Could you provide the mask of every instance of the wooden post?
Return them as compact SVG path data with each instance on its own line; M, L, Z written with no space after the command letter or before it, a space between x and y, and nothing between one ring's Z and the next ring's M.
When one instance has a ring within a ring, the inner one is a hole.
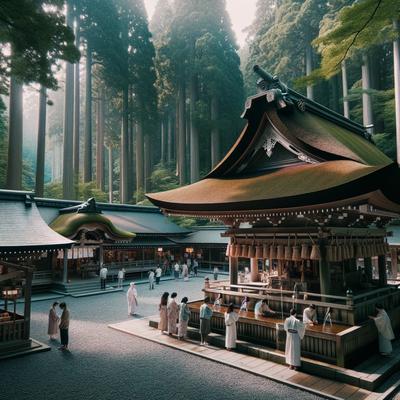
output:
M386 255L381 255L379 256L378 257L378 264L379 282L379 286L386 286L387 284L386 264L386 259L385 261Z
M67 283L68 279L68 249L64 249L63 262L63 283Z
M31 299L32 287L33 275L33 271L29 271L25 273L25 291L24 289L25 294L24 315L24 332L23 339L24 339L28 340L30 336L30 330L31 308Z
M364 259L364 263L365 271L367 282L371 282L373 278L372 273L372 261L371 257L365 257Z
M238 258L234 257L229 257L229 276L230 284L232 284L236 285L238 282Z
M390 248L391 262L392 279L397 279L398 270L397 259L397 248Z
M259 280L258 265L258 259L256 258L251 258L250 261L250 276L251 282L256 282Z
M326 251L323 245L320 245L321 253L321 258L319 261L319 265L320 287L320 293L323 294L330 294L330 267L329 263L326 259Z

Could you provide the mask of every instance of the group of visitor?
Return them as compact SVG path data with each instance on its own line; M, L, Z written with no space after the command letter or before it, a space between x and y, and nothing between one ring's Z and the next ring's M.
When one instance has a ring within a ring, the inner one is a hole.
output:
M48 334L51 340L55 340L60 333L60 339L61 345L58 350L68 350L69 337L68 330L69 332L70 315L69 311L65 302L59 303L55 301L49 311L48 322ZM57 310L57 305L62 311L61 316L58 315Z

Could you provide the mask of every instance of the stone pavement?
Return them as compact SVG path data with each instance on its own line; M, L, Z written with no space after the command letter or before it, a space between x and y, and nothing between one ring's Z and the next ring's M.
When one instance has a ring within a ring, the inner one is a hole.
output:
M136 337L126 335L108 328L108 325L128 320L125 291L105 295L80 298L63 297L70 309L71 315L70 340L71 353L56 350L60 343L50 342L46 334L48 311L53 300L32 303L32 337L51 346L51 351L14 359L0 361L1 400L104 400L129 399L142 400L189 400L193 399L216 400L300 399L305 400L320 399L321 397L221 364ZM147 285L139 285L139 312L142 317L156 314L160 297L163 291L177 291L179 299L184 296L194 299L201 297L202 277L186 282L176 281L163 282L152 291L148 290ZM19 310L24 305L18 304Z

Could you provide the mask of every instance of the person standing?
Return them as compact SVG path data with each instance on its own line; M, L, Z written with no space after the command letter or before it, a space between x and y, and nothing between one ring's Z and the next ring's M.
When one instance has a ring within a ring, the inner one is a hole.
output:
M223 302L223 298L222 293L219 293L217 297L214 302L214 304L213 306L214 310L219 311Z
M59 326L60 332L60 337L61 347L58 348L61 350L68 350L69 338L69 331L70 315L69 311L65 302L61 302L59 306L62 310L62 313Z
M374 321L378 331L379 347L379 351L381 355L387 356L392 353L392 346L391 341L395 338L393 330L391 324L390 319L388 315L381 304L376 304L375 307L377 314L375 317L371 316L368 317Z
M255 306L254 309L255 318L258 318L262 316L267 317L276 314L276 312L271 309L268 304L267 299L263 299L263 300L258 301Z
M164 292L162 296L160 301L159 308L160 321L158 327L161 331L163 334L163 332L168 330L168 320L167 309L169 293L168 292Z
M317 325L318 323L316 311L316 308L314 304L311 304L311 305L305 308L303 312L303 322L304 324Z
M100 275L101 289L104 290L106 289L106 283L108 271L108 269L103 265L101 269L100 270Z
M153 270L150 270L148 275L149 279L149 290L153 290L154 288L154 280L155 274Z
M214 280L218 280L218 278L219 270L217 266L215 266L213 270Z
M160 283L160 279L162 274L162 270L160 266L161 265L158 265L155 272L156 284L159 285Z
M236 348L237 334L236 322L239 320L239 316L234 310L234 304L230 303L224 315L225 323L226 327L225 348L229 351L234 348Z
M182 266L182 274L184 281L188 281L189 279L189 272L187 264L184 262Z
M194 276L197 277L198 275L198 263L197 259L194 259L193 262L193 266Z
M249 299L246 295L243 300L240 307L240 311L238 312L248 312L249 304Z
M56 306L60 303L56 302L55 301L49 311L48 322L48 334L50 338L50 340L55 340L58 334L58 329L59 315L58 317L56 310Z
M127 292L128 314L129 315L135 315L138 304L137 298L138 296L137 290L134 282L131 282L129 288Z
M125 270L124 269L120 269L118 273L118 277L117 275L118 281L118 288L122 288L123 287L123 283L125 272Z
M300 320L296 318L296 313L295 309L291 309L289 317L285 319L284 325L284 329L286 332L286 341L285 350L286 362L290 367L290 369L296 370L300 367L301 363L301 340L303 339L305 332L305 325Z
M167 307L168 329L168 334L171 336L177 333L177 323L179 315L179 307L177 303L176 302L177 293L173 292L170 297L170 301Z
M205 345L207 340L207 338L211 330L211 319L213 312L211 308L208 304L210 300L209 297L205 297L203 303L200 308L200 332L201 340L200 345Z
M188 298L187 297L183 297L181 301L179 312L178 334L178 339L183 340L187 333L187 329L190 315L190 310L187 304L188 300Z
M180 269L179 263L177 261L174 266L174 277L176 280L179 279Z

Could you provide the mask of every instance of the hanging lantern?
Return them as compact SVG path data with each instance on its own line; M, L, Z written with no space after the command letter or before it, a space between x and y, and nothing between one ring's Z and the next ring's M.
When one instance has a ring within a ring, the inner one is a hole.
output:
M264 258L263 257L263 246L259 245L256 246L255 258L260 259Z
M279 260L284 260L285 255L284 252L284 246L282 245L278 245L277 248L277 254L276 258Z
M312 246L310 257L311 260L319 260L321 259L320 246L314 243Z
M256 248L254 244L253 245L249 245L248 256L248 258L255 258L256 252Z
M353 259L355 258L355 247L353 242L351 238L349 244L349 248L350 258Z
M236 243L233 247L233 257L239 257L239 256L241 249L241 245L240 245Z
M226 250L226 254L225 252L226 257L229 257L230 256L231 248L231 244L228 244Z
M263 246L263 257L261 258L265 259L269 259L270 257L270 246L266 243L264 243Z
M290 243L290 235L288 238L288 242L287 246L284 247L284 259L287 260L291 260L292 258L292 247Z
M269 258L272 259L277 259L277 248L273 243L270 247Z
M363 258L363 249L361 244L358 240L355 246L355 258Z
M310 259L310 252L308 243L303 243L301 246L301 259Z
M239 247L241 248L240 252L239 257L247 258L248 256L248 248L249 246L245 244L243 244Z
M294 261L301 261L301 247L298 245L294 245L292 249L292 258L290 258Z
M326 257L327 261L331 262L334 261L333 256L333 247L331 243L327 245L326 244L325 250L326 248Z

